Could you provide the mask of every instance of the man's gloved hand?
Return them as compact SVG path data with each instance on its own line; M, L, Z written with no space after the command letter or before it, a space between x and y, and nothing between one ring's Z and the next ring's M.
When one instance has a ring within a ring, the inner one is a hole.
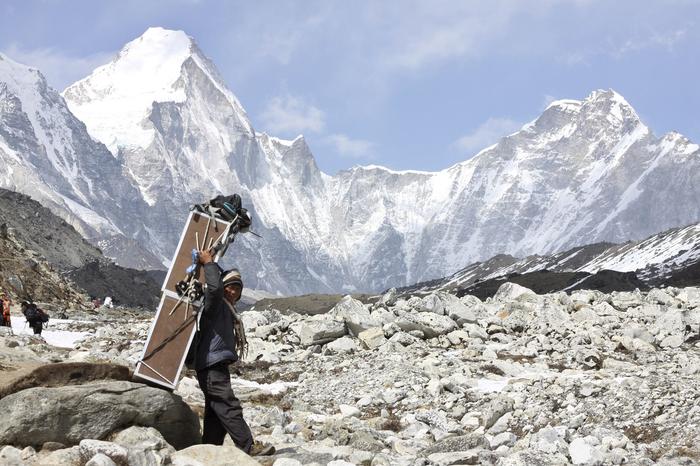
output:
M212 254L210 250L199 250L198 253L198 262L203 265L208 263L213 262L213 258Z

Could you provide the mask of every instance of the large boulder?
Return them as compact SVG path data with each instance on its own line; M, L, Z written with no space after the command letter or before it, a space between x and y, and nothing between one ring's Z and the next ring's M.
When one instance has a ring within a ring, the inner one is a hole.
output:
M157 466L169 464L171 455L175 453L175 449L165 441L161 433L151 427L132 426L112 436L110 441L128 449L128 462L129 466Z
M373 327L381 326L381 322L374 318L370 313L369 309L361 302L348 295L341 299L329 313L331 315L345 322L351 335L356 336L363 331Z
M46 442L57 442L67 445L75 445L84 439L103 439L115 432L134 425L152 427L159 431L169 444L179 449L198 443L200 439L200 427L198 417L180 397L163 390L136 383L123 381L106 381L84 385L49 388L43 387L30 388L7 396L0 400L0 409L5 419L0 428L0 444L9 444L17 446L40 446Z
M259 327L269 324L268 319L261 312L253 310L248 310L240 314L241 320L243 321L244 327L247 331L251 331Z
M13 377L9 377L0 386L0 398L25 389L35 387L53 387L69 385L77 385L90 382L109 379L116 380L130 380L130 371L128 367L114 364L78 362L67 362L65 363L44 364L27 372L20 371Z
M493 298L494 301L506 302L513 301L524 301L528 302L537 301L538 295L533 291L516 283L506 282L499 287Z
M371 350L377 348L382 345L386 342L386 340L383 329L379 327L375 327L364 331L359 334L358 337L364 347Z
M650 328L650 332L656 336L657 341L661 341L667 337L673 335L684 336L686 325L683 312L676 309L671 309L666 312L657 318L653 325Z
M403 331L408 332L415 330L421 331L426 338L433 338L439 335L445 334L457 329L457 324L449 317L428 312L415 312L413 313L406 313L402 315L397 319L396 323Z
M466 323L473 323L477 322L477 317L473 309L471 308L456 296L449 293L440 292L438 295L444 307L444 314L456 321L458 325L462 325Z
M233 446L197 445L181 450L172 455L172 466L226 466L230 465L245 466L259 466L260 464L237 447Z
M302 321L293 323L289 329L299 337L301 346L321 345L327 343L343 336L346 334L346 328L343 322L332 320L322 315L306 319Z

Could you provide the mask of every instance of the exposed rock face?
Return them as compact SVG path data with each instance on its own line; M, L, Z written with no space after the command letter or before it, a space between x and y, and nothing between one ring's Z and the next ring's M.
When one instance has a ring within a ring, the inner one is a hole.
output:
M0 179L0 186L29 195L60 216L78 230L82 236L96 241L116 235L139 236L136 225L127 218L142 215L146 205L121 164L104 146L89 136L83 123L70 112L63 98L49 86L39 71L14 62L4 55L0 55L0 139L3 143L0 152L0 162L6 169ZM145 251L141 257L149 257Z
M85 439L104 439L110 434L132 425L155 427L172 446L182 448L199 442L200 431L197 417L180 398L162 390L135 383L114 381L52 388L31 388L6 396L0 400L0 409L8 418L0 428L0 444L10 444L20 446L39 446L46 442L58 442L68 445L74 445Z
M4 251L2 267L0 271L0 289L19 295L25 295L12 280L21 282L34 300L56 302L62 305L79 304L83 299L78 294L88 293L83 301L88 302L90 296L104 297L111 296L117 303L129 306L156 306L160 287L146 272L123 268L113 263L98 249L81 236L78 231L58 216L59 212L46 207L25 195L0 188L0 217L6 229L4 235L0 235L0 250Z

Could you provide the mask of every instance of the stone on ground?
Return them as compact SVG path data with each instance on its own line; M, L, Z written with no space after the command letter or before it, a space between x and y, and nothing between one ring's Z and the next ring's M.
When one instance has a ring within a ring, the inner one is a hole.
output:
M114 432L133 425L150 426L158 430L169 443L177 448L184 448L200 441L200 429L198 417L180 397L163 390L136 383L121 381L108 381L83 385L49 388L35 387L12 394L0 400L0 409L6 420L0 427L0 444L9 444L17 446L39 446L46 442L57 442L73 446L84 439L103 439Z

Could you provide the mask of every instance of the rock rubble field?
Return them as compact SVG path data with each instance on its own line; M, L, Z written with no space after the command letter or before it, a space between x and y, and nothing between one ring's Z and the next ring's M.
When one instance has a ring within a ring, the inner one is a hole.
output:
M63 330L87 333L70 348L54 348L37 337L0 330L1 411L5 420L0 428L0 464L159 465L269 464L279 466L316 465L440 465L473 464L506 466L547 465L692 465L700 462L700 288L664 288L643 292L580 291L539 295L516 284L505 283L493 298L457 297L442 291L424 296L399 296L392 290L368 305L347 296L327 313L307 316L269 305L242 312L250 347L246 361L232 367L234 392L243 400L245 415L257 439L275 445L275 456L251 459L238 451L228 439L223 447L197 445L204 400L193 373L187 372L174 394L127 380L103 367L133 366L142 350L152 316L148 313L109 311L101 315L72 316L60 324ZM61 381L51 384L51 362L64 369ZM28 373L21 384L16 381L20 372Z

